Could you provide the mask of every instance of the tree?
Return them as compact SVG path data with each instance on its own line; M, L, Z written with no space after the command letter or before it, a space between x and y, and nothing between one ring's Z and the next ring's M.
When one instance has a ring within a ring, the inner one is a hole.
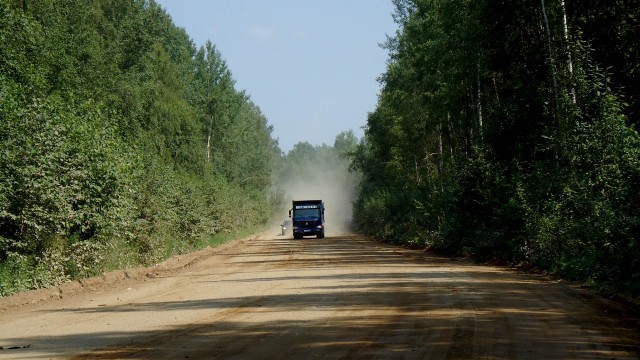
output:
M156 262L171 255L206 246L216 234L265 224L273 211L268 194L272 168L280 153L267 119L245 93L235 89L231 73L211 42L198 51L184 30L175 26L167 13L154 0L101 0L85 3L57 0L29 1L12 0L0 2L0 138L4 146L0 150L0 295L49 285L119 267Z
M364 138L352 154L352 167L364 174L356 204L356 220L364 230L389 241L421 244L456 253L529 261L572 277L586 278L622 284L638 284L636 262L624 255L637 248L638 212L627 205L639 201L628 190L638 182L638 136L634 129L636 100L624 87L636 80L633 68L637 46L629 45L638 8L625 1L608 4L595 1L584 4L559 0L538 2L397 0L394 18L401 29L384 44L390 53L387 71L381 77L382 89L377 106L368 119ZM611 76L601 69L614 65ZM606 34L595 30L608 23ZM614 50L625 42L625 49Z

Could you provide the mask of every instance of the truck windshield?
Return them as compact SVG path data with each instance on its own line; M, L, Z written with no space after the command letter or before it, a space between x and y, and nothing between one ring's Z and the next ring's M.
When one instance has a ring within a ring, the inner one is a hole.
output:
M319 218L320 216L319 211L320 213L320 209L316 208L311 208L313 209L296 209L294 212L293 219L296 220L300 220L310 218Z

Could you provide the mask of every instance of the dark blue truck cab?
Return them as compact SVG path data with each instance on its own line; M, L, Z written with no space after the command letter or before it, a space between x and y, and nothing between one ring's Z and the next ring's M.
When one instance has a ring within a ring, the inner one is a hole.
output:
M295 239L301 239L305 236L314 235L319 239L324 238L325 231L324 226L325 219L324 214L324 204L322 200L294 200L292 203L292 208L289 212L289 217L292 218L293 224L293 234Z

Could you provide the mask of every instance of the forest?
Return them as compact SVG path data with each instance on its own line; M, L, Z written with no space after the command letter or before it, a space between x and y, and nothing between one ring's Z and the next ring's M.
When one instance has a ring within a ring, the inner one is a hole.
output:
M0 238L0 295L47 286L113 269L153 264L168 257L217 243L242 231L255 231L267 223L278 204L270 194L272 174L282 154L264 115L247 94L236 89L231 71L215 46L209 42L198 49L182 28L178 28L164 9L151 0L108 0L90 1L52 0L0 0Z
M394 0L394 19L400 28L383 43L389 54L386 72L380 76L381 91L376 108L369 114L364 138L352 155L352 167L363 175L353 213L361 230L382 240L410 246L422 246L441 253L533 267L567 278L593 284L606 291L640 296L640 139L636 129L640 122L640 68L638 52L640 6L633 0L597 1Z

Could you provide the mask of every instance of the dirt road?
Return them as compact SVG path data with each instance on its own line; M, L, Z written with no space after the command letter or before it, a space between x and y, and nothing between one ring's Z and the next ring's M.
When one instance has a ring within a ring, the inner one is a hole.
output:
M0 300L0 354L0 359L47 359L51 358L106 359L413 359L635 359L640 357L639 322L621 307L593 296L589 291L535 276L519 274L513 271L428 255L422 252L391 247L355 235L314 239L295 240L275 235L232 243L220 249L206 251L176 259L153 269L114 273L107 276L58 288ZM20 350L7 347L29 346Z

